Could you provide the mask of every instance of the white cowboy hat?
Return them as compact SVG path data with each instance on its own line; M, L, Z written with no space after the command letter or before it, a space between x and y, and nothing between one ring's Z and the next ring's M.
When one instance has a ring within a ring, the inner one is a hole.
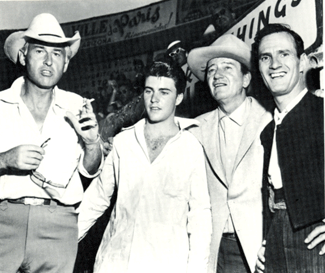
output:
M245 65L250 71L251 65L251 51L249 46L244 42L235 36L231 34L225 34L220 37L209 46L197 48L194 49L189 53L187 61L191 71L198 78L203 82L205 78L206 69L208 61L215 58L221 57L230 58L235 60Z
M15 32L9 35L5 42L4 47L4 51L7 56L11 61L15 63L17 62L18 54L19 50L23 47L29 38L49 43L60 44L64 43L70 46L71 52L71 58L76 54L78 50L80 45L80 41L81 37L77 30L72 38L67 38L64 33L59 23L53 15L47 13L43 13L34 17L27 30Z

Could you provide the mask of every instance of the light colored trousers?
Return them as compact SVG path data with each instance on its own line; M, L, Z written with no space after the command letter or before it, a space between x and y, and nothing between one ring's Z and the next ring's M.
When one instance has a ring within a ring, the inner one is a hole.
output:
M36 206L20 204L13 204L3 200L0 204L0 273L16 273L19 267L23 264L31 273L40 272L45 273L49 272L54 273L72 273L77 253L77 244L78 230L77 223L78 217L74 207L66 207L54 205L44 205Z

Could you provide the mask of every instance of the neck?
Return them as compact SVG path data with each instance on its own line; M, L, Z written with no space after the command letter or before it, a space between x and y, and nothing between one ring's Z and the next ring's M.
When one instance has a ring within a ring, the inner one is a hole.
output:
M52 101L53 88L45 89L40 88L28 80L26 79L23 87L21 91L21 97L27 106L30 106L38 108L48 108Z
M246 94L245 96L241 97L238 99L233 99L233 98L228 101L225 102L225 101L218 102L221 110L228 115L229 115L233 112L243 103L246 98Z
M280 112L282 112L290 103L294 98L298 95L306 88L305 84L304 84L301 82L289 93L283 95L277 96L274 97L274 102L275 100L276 105Z
M145 128L146 133L152 137L166 136L175 135L178 133L179 129L177 125L175 124L174 119L170 119L163 122L155 123L153 123L148 120L146 121Z

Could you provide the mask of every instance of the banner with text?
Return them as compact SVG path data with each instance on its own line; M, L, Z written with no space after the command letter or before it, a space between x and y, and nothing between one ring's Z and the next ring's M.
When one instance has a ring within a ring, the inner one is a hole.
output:
M270 23L282 23L288 25L302 37L306 48L312 45L317 39L317 34L316 5L315 0L266 0L249 13L235 25L225 33L232 33L250 45L254 42L254 38L257 31L261 29L266 25ZM322 12L321 10L317 12Z
M171 0L162 2L141 8L117 14L94 18L72 23L66 24L62 26L65 32L69 36L73 35L74 32L78 30L82 38L81 43L81 48L90 48L139 37L145 35L164 30L175 26L176 20L176 8L177 4L176 1Z

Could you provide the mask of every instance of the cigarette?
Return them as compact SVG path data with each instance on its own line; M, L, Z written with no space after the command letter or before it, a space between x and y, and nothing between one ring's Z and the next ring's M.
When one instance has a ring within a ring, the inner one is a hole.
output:
M87 103L88 100L89 101L90 103L96 100L93 98L89 99L87 99L87 101L86 100L83 104L83 108Z
M40 147L42 148L46 146L47 142L52 138L49 138L44 142L43 143Z

